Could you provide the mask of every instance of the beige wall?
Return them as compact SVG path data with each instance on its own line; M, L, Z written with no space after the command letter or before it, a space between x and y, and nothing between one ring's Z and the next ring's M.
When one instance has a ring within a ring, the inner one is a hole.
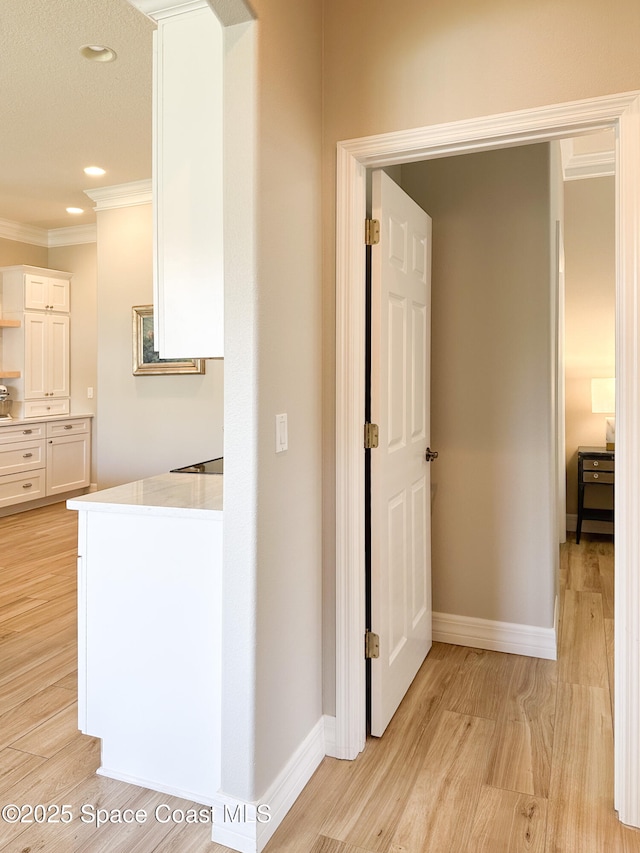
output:
M551 333L549 274L549 146L536 145L402 166L402 186L433 218L431 445L441 454L431 470L435 493L432 509L433 610L437 612L545 627L553 626L554 588L553 542L547 508L555 486L549 476L551 404L550 371Z
M163 376L132 376L132 306L152 303L152 258L151 205L150 204L98 212L97 278L97 481L101 488L167 471L171 468L220 455L223 450L223 366L220 360L207 360L205 375Z
M605 446L605 415L591 413L591 378L615 377L615 189L613 176L567 182L565 188L566 317L565 328L567 513L577 513L577 447L584 445ZM607 490L593 490L588 499L594 507L599 499L608 498Z
M257 197L258 249L257 360L258 425L257 440L258 480L258 520L256 706L257 761L255 791L259 797L320 718L322 711L321 680L321 479L321 202L321 4L313 0L260 0L254 4L258 18L258 174ZM275 415L288 413L289 450L275 455Z
M20 264L24 264L48 268L48 248L37 246L21 242L0 238L0 266L7 266Z
M335 555L334 515L335 511L334 447L335 443L335 147L338 140L632 90L640 88L640 52L637 48L637 34L640 30L640 5L634 0L620 0L613 9L599 0L561 0L554 2L491 0L458 0L438 4L421 0L398 0L392 4L368 3L363 0L324 0L324 176L323 404L324 512L325 709L329 712L334 708L333 632Z

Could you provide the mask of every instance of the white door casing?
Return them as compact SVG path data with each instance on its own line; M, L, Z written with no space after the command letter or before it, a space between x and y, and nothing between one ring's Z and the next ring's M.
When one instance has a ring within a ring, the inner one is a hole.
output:
M333 756L353 759L365 747L366 686L362 642L365 626L364 589L365 548L364 529L364 463L362 451L365 367L365 267L362 249L363 222L366 216L366 169L519 145L546 142L612 128L616 135L616 451L615 684L614 800L622 822L640 827L640 643L640 537L636 526L640 511L640 359L640 92L632 92L344 141L337 144L336 248L336 721Z
M372 174L372 216L380 222L380 242L372 247L371 420L379 425L379 446L371 451L371 630L380 636L380 656L371 660L371 734L381 737L431 647L430 499L430 470L424 454L430 439L430 299L431 221L427 214L380 169Z

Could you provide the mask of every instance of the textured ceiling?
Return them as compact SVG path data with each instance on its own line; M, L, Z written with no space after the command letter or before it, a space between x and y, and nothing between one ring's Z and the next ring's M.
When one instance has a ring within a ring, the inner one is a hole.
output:
M123 0L0 0L0 218L43 228L53 228L95 222L94 206L83 190L151 178L151 88L153 23ZM86 44L106 44L117 52L118 58L112 63L92 62L82 58L78 49ZM81 170L90 164L105 167L107 174L100 178L89 178ZM67 206L83 207L85 214L71 217L65 210Z

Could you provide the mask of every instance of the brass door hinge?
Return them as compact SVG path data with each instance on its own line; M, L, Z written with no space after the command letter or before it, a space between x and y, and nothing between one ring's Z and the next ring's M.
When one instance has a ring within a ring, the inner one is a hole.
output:
M380 222L375 219L365 219L365 245L369 246L376 245L380 242Z
M377 424L367 422L364 426L364 449L370 449L377 448L379 443L379 428Z
M365 634L365 659L379 658L379 637L380 636L368 630Z

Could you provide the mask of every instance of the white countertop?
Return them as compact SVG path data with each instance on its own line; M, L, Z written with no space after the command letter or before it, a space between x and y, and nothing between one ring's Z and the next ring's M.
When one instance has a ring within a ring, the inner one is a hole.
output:
M128 513L134 514L194 517L213 517L222 513L223 505L223 475L215 475L175 473L166 473L77 497L67 501L67 507L74 510Z
M85 418L93 418L96 416L92 413L75 413L71 414L50 415L27 418L18 418L14 417L8 418L0 418L0 427L14 426L28 424L34 424L46 422L65 420L69 420Z

